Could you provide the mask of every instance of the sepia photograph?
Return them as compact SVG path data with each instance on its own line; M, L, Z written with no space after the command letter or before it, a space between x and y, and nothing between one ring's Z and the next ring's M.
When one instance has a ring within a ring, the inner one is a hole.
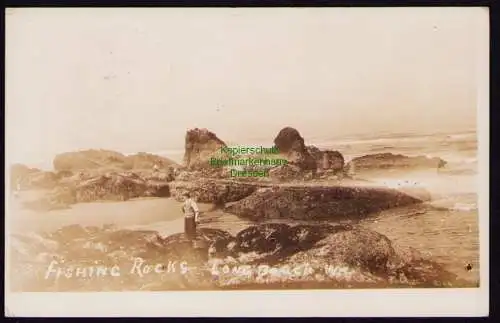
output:
M418 313L423 314L446 309L454 313L488 315L488 148L488 81L489 59L488 8L404 8L7 8L6 13L6 186L5 250L6 310L9 316L82 315L113 315L113 308L122 315L166 316L165 302L196 302L197 310L182 304L175 313L189 315L219 311L223 317L245 303L245 313L255 315L285 311L320 317L319 304L342 303L328 313L381 312L385 297L400 300L383 313Z

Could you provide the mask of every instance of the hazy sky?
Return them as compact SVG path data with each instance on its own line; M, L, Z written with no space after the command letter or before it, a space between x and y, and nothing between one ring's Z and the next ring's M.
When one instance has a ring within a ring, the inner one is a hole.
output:
M375 8L198 9L8 9L6 22L6 95L8 152L12 159L23 161L44 158L59 152L87 148L108 148L124 152L167 149L182 146L187 128L205 127L215 132L224 140L251 140L261 137L272 139L281 128L288 125L296 127L305 138L334 137L357 133L451 129L475 125L477 93L477 61L488 57L478 43L488 11L478 8Z

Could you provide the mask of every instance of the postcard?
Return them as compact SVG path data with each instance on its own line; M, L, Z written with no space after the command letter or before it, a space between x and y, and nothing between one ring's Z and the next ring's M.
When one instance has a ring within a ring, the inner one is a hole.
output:
M489 307L488 237L489 53L488 9L479 7L405 8L8 8L6 12L6 316L411 316L487 316Z

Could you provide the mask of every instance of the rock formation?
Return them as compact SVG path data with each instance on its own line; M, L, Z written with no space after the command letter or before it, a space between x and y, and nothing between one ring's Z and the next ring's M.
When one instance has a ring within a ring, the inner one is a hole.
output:
M402 169L416 169L427 168L436 169L444 167L446 165L446 161L436 157L432 158L421 156L411 157L399 154L385 153L380 153L378 154L372 154L366 155L352 159L348 166L354 165L355 172L357 173L361 171L372 170Z
M321 150L314 146L307 146L307 150L313 157L316 161L317 169L318 174L330 174L334 175L342 172L344 167L344 157L340 152L331 150Z
M314 157L310 154L305 145L304 139L297 130L291 127L285 127L279 132L274 141L275 146L279 149L280 154L283 154L289 163L299 166L303 170L310 170L315 171L317 166Z
M123 201L135 198L144 197L170 197L169 180L173 179L166 174L159 173L141 176L136 173L130 172L112 172L101 175L91 175L83 173L61 180L53 190L36 200L24 202L24 206L33 210L51 210L64 208L68 208L71 204L98 201Z
M220 154L220 150L222 147L226 147L226 144L213 133L206 129L201 129L195 128L187 131L185 138L185 143L184 166L190 170L194 170L204 168L210 168L209 159Z
M155 182L146 180L135 173L112 173L98 176L80 183L75 187L76 193L76 198L78 202L87 202L101 200L126 200L134 198L150 196L163 197L170 196L168 182Z
M229 206L225 210L236 215L254 220L275 219L326 220L352 219L354 220L366 217L373 213L392 208L414 204L421 203L421 199L392 189L375 187L319 186L285 186L273 188L261 188L251 195Z

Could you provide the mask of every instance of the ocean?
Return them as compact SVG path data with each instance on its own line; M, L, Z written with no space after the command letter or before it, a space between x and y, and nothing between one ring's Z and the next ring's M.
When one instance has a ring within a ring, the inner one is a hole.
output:
M358 156L370 153L385 153L389 152L411 156L425 155L431 157L439 157L448 162L445 168L440 170L399 172L393 175L387 172L381 172L370 179L391 187L397 187L403 185L417 185L425 187L431 194L432 200L423 208L411 208L386 211L374 218L364 220L362 224L383 234L401 245L410 246L422 251L440 263L445 264L448 270L469 281L479 281L479 259L478 198L478 169L477 134L474 130L455 133L390 135L384 137L355 139L338 142L326 141L316 144L319 148L338 149L348 160ZM465 270L467 264L473 265L471 270Z

